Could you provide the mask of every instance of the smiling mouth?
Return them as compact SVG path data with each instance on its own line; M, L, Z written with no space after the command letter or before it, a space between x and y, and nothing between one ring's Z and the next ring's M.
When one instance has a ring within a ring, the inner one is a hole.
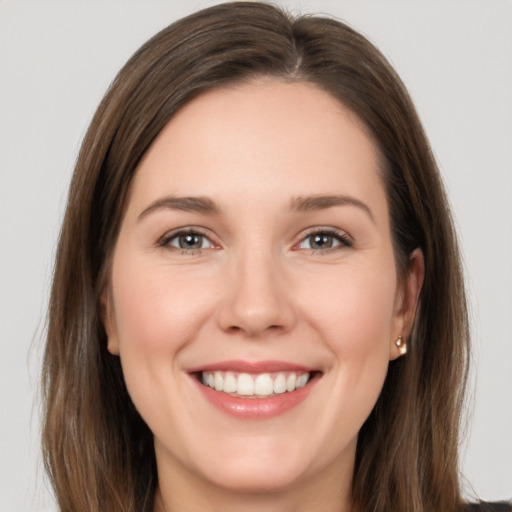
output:
M218 410L239 420L254 420L259 421L275 418L298 406L304 402L318 383L323 375L322 371L291 362L269 360L265 361L253 362L241 360L230 360L211 363L201 367L190 368L188 372L207 401Z
M281 372L251 373L227 371L203 371L197 373L197 378L203 385L216 391L225 393L233 397L251 399L271 398L280 395L291 393L302 388L307 385L317 372L291 371Z

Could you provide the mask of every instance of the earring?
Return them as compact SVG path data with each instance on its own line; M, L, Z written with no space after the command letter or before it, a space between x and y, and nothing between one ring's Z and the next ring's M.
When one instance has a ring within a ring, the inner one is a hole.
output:
M407 352L407 345L405 341L403 339L402 335L399 335L395 342L395 344L398 348L400 353L400 355L405 355Z

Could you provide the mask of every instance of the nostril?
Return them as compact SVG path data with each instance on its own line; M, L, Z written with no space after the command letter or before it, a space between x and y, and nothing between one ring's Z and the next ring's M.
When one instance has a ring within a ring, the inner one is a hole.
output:
M253 326L245 326L232 325L227 328L227 332L234 334L245 333L249 337L257 337L269 332L273 333L277 333L285 331L285 326L277 324L273 324L265 327L260 328Z

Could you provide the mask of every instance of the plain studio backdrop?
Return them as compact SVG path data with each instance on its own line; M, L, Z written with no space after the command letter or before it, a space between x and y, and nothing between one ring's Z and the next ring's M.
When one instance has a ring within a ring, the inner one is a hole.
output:
M38 386L45 318L54 252L69 182L79 144L98 102L119 68L145 40L177 18L213 3L209 1L145 1L0 0L0 512L56 511L40 462ZM468 481L467 494L489 499L512 498L512 65L512 3L501 0L377 0L291 0L279 2L294 12L328 13L343 19L369 37L392 62L410 90L431 141L446 183L461 237L471 299L474 346L471 401L469 408L468 434L463 444L463 472Z

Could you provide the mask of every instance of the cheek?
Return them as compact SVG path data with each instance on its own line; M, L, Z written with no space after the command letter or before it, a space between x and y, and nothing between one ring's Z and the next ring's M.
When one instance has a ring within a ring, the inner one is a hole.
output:
M331 350L342 358L371 353L380 349L388 351L390 338L392 334L396 288L396 281L393 272L368 267L362 268L353 267L344 269L337 275L331 275L324 279L320 290L313 294L304 293L304 310L317 330L323 333L330 346Z
M112 287L115 328L126 386L135 406L152 430L161 425L172 431L179 425L179 417L174 417L172 411L180 409L179 403L182 381L173 377L178 373L182 350L195 340L207 316L211 315L212 294L204 293L203 279L190 279L186 272L170 272L165 264L149 265L142 258L123 256L118 257L112 270Z
M113 272L115 316L121 354L136 350L148 356L153 354L178 350L195 335L195 326L200 324L202 316L210 309L211 301L208 295L201 293L202 286L199 280L188 280L186 276L176 272L170 273L161 268L147 268L146 266L128 262L121 262Z
M366 266L366 272L360 272L354 268L335 279L325 280L324 293L315 295L309 302L310 324L314 325L315 329L323 334L323 340L332 355L330 372L326 375L333 394L333 401L339 406L331 413L337 417L334 422L330 416L326 421L326 428L330 428L334 424L341 427L343 434L336 430L332 435L341 439L355 435L370 413L380 394L387 372L389 361L396 287L393 272L369 272Z

